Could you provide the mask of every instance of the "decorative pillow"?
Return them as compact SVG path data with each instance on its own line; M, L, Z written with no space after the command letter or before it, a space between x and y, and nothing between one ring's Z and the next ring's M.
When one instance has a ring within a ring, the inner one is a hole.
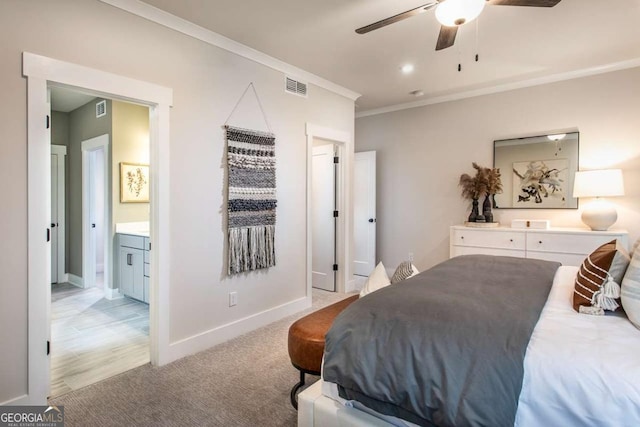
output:
M391 278L391 284L394 284L413 276L419 273L416 267L409 261L403 261L397 268Z
M591 253L583 262L576 277L573 299L573 308L580 313L599 315L603 315L605 310L615 311L619 306L615 299L620 298L620 284L629 263L629 256L616 240L614 240L601 246Z
M380 289L387 286L391 283L387 274L384 266L382 262L380 262L373 271L368 278L363 287L360 293L360 298L370 293Z
M622 305L629 319L636 327L640 329L640 243L634 253L630 264L622 281L621 290L621 299Z

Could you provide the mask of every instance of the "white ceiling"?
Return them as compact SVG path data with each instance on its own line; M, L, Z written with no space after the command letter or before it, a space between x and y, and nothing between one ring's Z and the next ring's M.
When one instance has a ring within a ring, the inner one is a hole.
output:
M68 89L57 87L50 87L51 95L51 110L68 113L84 105L90 101L96 98L95 96Z
M563 73L591 68L640 58L640 0L563 0L553 8L540 8L487 5L479 20L478 50L480 62L473 62L476 51L475 23L471 23L459 30L455 47L438 52L434 50L439 28L433 10L364 35L355 34L354 29L429 2L425 0L268 0L181 0L144 0L149 4L362 94L357 103L359 112L392 105L418 101ZM415 71L409 75L403 75L398 68L405 63L414 63ZM408 93L415 90L423 90L424 96L417 98ZM462 65L462 72L456 71L459 61Z

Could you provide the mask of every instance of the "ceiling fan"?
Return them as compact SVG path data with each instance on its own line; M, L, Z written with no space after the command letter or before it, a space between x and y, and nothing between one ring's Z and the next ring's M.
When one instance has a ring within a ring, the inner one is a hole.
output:
M360 28L354 30L359 34L364 34L369 32L425 12L437 6L435 13L437 19L442 24L436 46L436 51L444 49L453 46L456 36L459 27L477 18L483 10L486 3L493 5L516 6L543 7L553 7L562 0L443 0L435 0L431 2Z

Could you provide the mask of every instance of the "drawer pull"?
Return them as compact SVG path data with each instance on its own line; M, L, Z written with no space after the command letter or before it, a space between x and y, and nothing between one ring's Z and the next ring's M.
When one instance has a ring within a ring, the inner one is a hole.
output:
M127 265L132 265L132 254L127 254Z
M513 239L510 239L510 242L513 242Z
M544 243L540 240L539 243L540 244Z
M464 236L461 236L461 239L464 240Z

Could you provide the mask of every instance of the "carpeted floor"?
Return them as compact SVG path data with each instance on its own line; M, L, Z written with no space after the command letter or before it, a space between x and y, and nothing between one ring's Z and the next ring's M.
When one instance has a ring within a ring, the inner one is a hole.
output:
M104 381L50 400L52 405L64 405L66 426L223 426L227 427L260 426L296 426L297 413L291 406L289 399L290 388L299 380L299 372L291 365L287 351L287 334L289 326L297 319L311 312L344 298L350 295L325 292L314 289L312 309L284 319L192 356L187 357L165 366L157 368L145 365Z

